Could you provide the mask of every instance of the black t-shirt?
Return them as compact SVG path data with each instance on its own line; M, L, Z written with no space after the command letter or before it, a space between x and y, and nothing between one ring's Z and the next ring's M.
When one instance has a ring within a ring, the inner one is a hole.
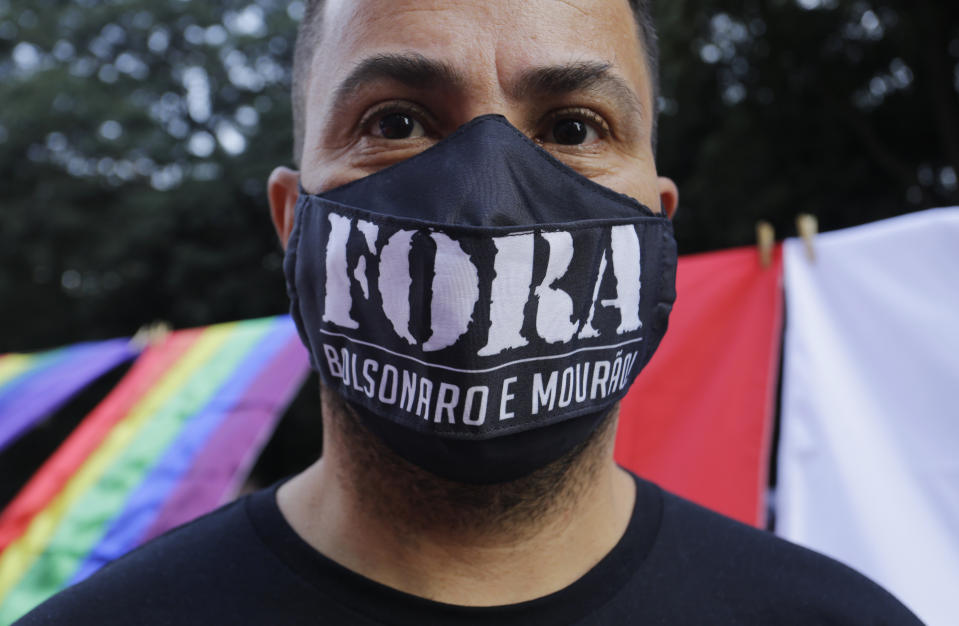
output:
M636 505L626 533L611 552L579 580L561 591L525 603L496 607L461 607L434 602L391 589L358 575L321 555L301 539L284 519L276 503L276 487L255 493L168 533L107 566L87 580L56 595L15 624L66 624L79 626L138 625L361 625L377 624L466 626L471 625L523 626L661 624L797 624L919 624L919 620L882 588L854 571L830 559L714 513L638 479Z

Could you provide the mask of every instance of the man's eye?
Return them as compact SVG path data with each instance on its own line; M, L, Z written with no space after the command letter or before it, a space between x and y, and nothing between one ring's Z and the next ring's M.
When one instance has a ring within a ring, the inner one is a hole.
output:
M396 140L421 137L425 136L425 130L422 124L409 114L398 112L392 112L384 115L371 126L372 134L380 136L386 139Z
M579 145L592 143L599 138L597 131L588 123L576 118L562 118L553 122L551 127L545 138L546 143L553 143L563 145Z

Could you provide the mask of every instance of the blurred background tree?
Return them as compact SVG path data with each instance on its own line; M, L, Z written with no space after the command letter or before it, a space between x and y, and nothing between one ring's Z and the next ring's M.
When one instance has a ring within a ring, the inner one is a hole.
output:
M0 353L133 333L141 324L165 319L178 328L279 313L287 310L279 248L266 211L265 180L273 166L291 162L289 87L293 38L303 2L208 0L0 0L0 349ZM659 170L678 181L683 196L676 224L681 253L751 244L757 219L772 220L780 236L790 235L795 213L815 212L824 230L848 226L932 206L959 204L959 4L953 1L725 0L658 2L664 88L660 101Z
M168 320L177 328L280 313L287 308L281 270L282 256L266 210L265 181L273 165L290 162L289 74L295 25L303 4L280 2L237 2L34 0L0 2L0 169L4 183L0 198L0 350L33 349L85 339L126 335L152 320Z
M793 217L802 211L818 215L823 231L846 227L923 208L959 204L959 3L951 0L725 0L702 2L672 1L659 3L663 50L663 93L659 167L679 182L682 208L675 221L682 251L700 250L751 242L756 220L770 219L781 236L794 234Z

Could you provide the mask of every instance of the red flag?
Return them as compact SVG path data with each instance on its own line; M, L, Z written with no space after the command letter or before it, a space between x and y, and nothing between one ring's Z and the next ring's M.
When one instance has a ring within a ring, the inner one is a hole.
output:
M781 248L777 246L771 267L761 268L755 248L744 248L681 257L677 272L677 300L670 318L669 329L658 350L622 402L615 457L621 465L675 493L740 521L759 526L765 521L765 496L783 314Z

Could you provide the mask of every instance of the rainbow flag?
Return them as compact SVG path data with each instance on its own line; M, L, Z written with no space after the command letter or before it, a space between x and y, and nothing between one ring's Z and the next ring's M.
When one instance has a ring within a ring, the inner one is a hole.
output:
M80 580L153 536L211 510L234 496L284 410L309 371L308 356L290 319L284 316L211 326L171 333L162 343L147 348L121 382L76 429L0 515L0 624L8 624L60 589Z
M78 392L110 370L136 356L139 351L126 338L106 341L83 343L47 351L30 354L12 354L0 355L0 452L65 403Z

